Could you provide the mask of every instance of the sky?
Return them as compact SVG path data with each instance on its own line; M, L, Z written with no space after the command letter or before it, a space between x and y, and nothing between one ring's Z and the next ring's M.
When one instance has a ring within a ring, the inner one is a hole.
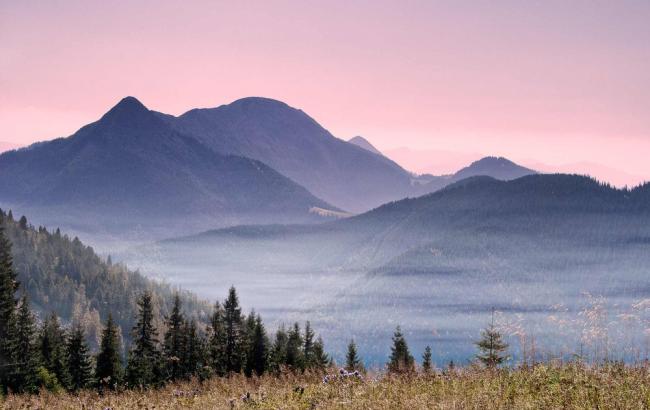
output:
M150 108L177 115L195 107L214 107L247 96L273 97L305 111L340 139L362 135L387 154L400 152L398 162L416 172L446 172L479 155L501 155L541 170L575 170L629 186L650 178L650 1L630 1L431 1L213 1L16 1L0 0L0 149L69 135L85 124L94 121L125 95L134 95Z

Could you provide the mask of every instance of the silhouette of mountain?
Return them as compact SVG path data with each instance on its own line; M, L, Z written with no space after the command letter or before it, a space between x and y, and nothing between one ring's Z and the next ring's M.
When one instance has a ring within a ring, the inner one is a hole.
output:
M356 136L347 141L350 143L356 145L373 153L379 155L383 155L380 151L375 148L371 143L364 138L360 136Z
M413 193L411 186L412 176L393 161L336 138L305 113L282 102L265 98L250 97L238 100L230 104L215 108L191 110L177 118L165 116L166 120L181 132L193 136L206 145L221 153L240 155L262 161L305 187L317 196L348 211L357 212L366 210L391 200L403 198Z
M22 150L12 151L0 155L0 182L0 204L31 215L40 223L73 226L80 229L109 226L117 231L139 225L169 228L175 224L190 230L204 225L219 226L245 222L289 222L317 220L318 216L308 211L313 207L337 210L314 196L304 188L259 161L238 156L218 154L195 139L179 132L133 97L126 97L96 122L83 127L71 137L40 143Z

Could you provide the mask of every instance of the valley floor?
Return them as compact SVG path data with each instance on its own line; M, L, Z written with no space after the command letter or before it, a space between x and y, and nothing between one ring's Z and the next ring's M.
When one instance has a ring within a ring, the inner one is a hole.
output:
M91 390L78 395L43 393L36 396L8 396L2 404L7 409L202 409L397 409L643 409L650 408L650 370L649 366L626 367L615 365L594 367L571 364L558 366L546 365L510 370L490 371L471 367L427 376L390 377L369 375L361 380L347 379L324 383L320 375L252 378L236 377L225 379L214 379L204 383L192 382L168 386L160 390L130 391L101 395Z

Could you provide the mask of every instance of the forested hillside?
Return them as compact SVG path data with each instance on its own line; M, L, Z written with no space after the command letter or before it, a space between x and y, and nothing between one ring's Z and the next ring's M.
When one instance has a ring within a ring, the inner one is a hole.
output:
M27 293L33 307L42 319L50 312L56 312L65 323L77 319L85 326L89 339L93 343L98 340L101 324L111 312L115 321L121 329L123 337L128 340L137 312L136 298L147 289L152 293L155 310L161 318L169 311L175 290L169 286L152 281L137 272L129 271L124 265L114 264L99 257L91 247L85 245L77 238L71 238L57 230L52 233L42 227L35 228L23 217L14 219L11 212L0 211L0 223L4 226L7 237L11 241L15 268L22 287ZM206 318L209 307L188 292L181 292L182 300L188 314L202 320Z

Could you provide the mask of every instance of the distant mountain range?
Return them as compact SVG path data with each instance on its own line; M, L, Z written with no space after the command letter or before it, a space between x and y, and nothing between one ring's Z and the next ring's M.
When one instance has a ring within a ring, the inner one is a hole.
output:
M119 233L135 229L154 237L195 231L207 226L218 227L256 223L299 223L318 222L368 210L387 202L429 193L468 176L487 175L502 179L510 179L535 172L501 158L488 157L474 163L455 174L446 176L414 175L381 154L361 136L347 142L335 137L304 112L279 101L263 98L246 98L215 108L192 110L178 117L149 110L134 97L126 97L99 120L83 127L70 137L37 143L25 148L0 154L0 206L31 215L39 223L69 228L76 232L109 231Z
M109 227L117 231L137 226L182 224L191 229L207 224L219 226L251 222L287 222L323 220L309 211L313 207L338 210L263 163L249 158L218 153L195 139L179 132L133 97L126 97L99 120L82 128L72 136L41 143L0 155L0 202L4 208L12 207L34 216L40 222L55 225L83 225L90 221L100 227Z

